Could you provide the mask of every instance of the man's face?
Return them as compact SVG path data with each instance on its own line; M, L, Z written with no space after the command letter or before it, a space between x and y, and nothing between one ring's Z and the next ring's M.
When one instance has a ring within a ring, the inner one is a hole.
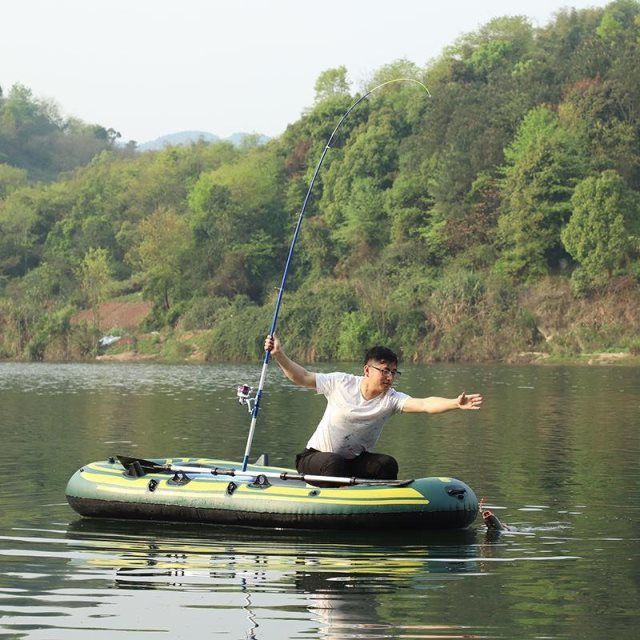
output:
M370 360L364 367L365 376L373 386L381 391L391 388L398 374L397 363L393 362L389 363L384 361Z

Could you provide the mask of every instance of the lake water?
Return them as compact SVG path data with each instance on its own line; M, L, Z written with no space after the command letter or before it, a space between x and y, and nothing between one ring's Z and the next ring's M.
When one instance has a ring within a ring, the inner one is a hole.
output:
M479 519L468 531L448 533L298 532L82 519L69 508L63 494L68 477L82 464L117 454L145 457L202 456L241 460L250 418L234 397L237 383L257 384L259 365L171 366L139 364L0 364L0 422L2 473L0 500L0 637L45 639L220 638L292 639L465 638L635 638L640 615L640 369L625 367L408 366L396 387L414 395L456 395L462 391L484 393L485 405L481 412L453 412L439 416L396 416L388 423L377 449L397 456L403 477L452 475L466 481L514 531L490 536ZM251 457L267 451L273 465L290 466L323 412L324 398L292 386L271 366ZM352 364L340 368L358 372Z

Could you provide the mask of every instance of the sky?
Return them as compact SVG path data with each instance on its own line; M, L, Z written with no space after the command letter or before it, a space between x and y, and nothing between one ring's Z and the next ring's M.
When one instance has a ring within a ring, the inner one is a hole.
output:
M423 67L462 34L474 31L494 17L523 14L537 27L546 25L561 8L603 7L608 1L590 0L320 0L15 0L2 0L0 15L0 85L6 93L15 82L28 86L38 98L53 99L65 115L119 130L124 141L133 140L142 143L170 133L187 130L207 131L225 137L235 132L255 132L277 137L313 103L315 82L322 70L345 65L355 88L359 88L380 66L405 58Z

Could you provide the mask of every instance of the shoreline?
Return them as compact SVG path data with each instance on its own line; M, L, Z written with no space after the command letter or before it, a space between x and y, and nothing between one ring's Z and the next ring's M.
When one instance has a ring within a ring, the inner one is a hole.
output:
M422 362L413 362L409 364L429 365L450 364L473 365L507 365L520 366L524 365L543 366L556 366L560 365L577 366L640 366L640 355L629 352L618 351L616 352L593 352L562 356L541 352L522 352L504 360L468 360L444 361L426 360ZM205 358L203 352L195 352L183 357L168 357L162 353L143 353L131 350L125 350L112 353L107 352L88 358L73 358L69 359L51 358L45 358L41 360L30 360L10 358L0 359L0 363L30 363L35 362L64 364L97 363L125 363L190 364L216 364L220 362L232 362L236 364L251 364L246 360L212 360ZM312 361L303 364L324 364L326 361Z

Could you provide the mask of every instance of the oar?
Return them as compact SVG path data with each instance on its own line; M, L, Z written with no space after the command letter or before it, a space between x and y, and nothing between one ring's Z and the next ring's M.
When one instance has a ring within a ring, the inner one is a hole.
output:
M274 335L277 324L278 316L293 255L294 249L308 202L319 171L336 133L346 118L361 102L375 91L386 85L396 82L413 82L419 85L430 95L429 91L424 84L415 79L409 78L397 78L382 83L370 90L355 101L342 116L329 137L315 169L307 191L300 211L287 257L280 287L278 293L272 322L269 335ZM270 358L270 351L265 351L264 359L255 399L251 413L252 417L242 465L243 472L247 469L251 447L263 392L266 373Z
M262 471L256 472L215 467L166 464L161 464L145 459L122 456L116 456L119 461L125 469L136 462L145 472L158 473L210 474L216 476L224 476L248 478L256 478L260 476L284 480L294 480L308 482L328 482L345 485L356 485L405 486L413 482L413 479L395 480L385 480L350 477L341 477L301 474L289 473L266 472Z

